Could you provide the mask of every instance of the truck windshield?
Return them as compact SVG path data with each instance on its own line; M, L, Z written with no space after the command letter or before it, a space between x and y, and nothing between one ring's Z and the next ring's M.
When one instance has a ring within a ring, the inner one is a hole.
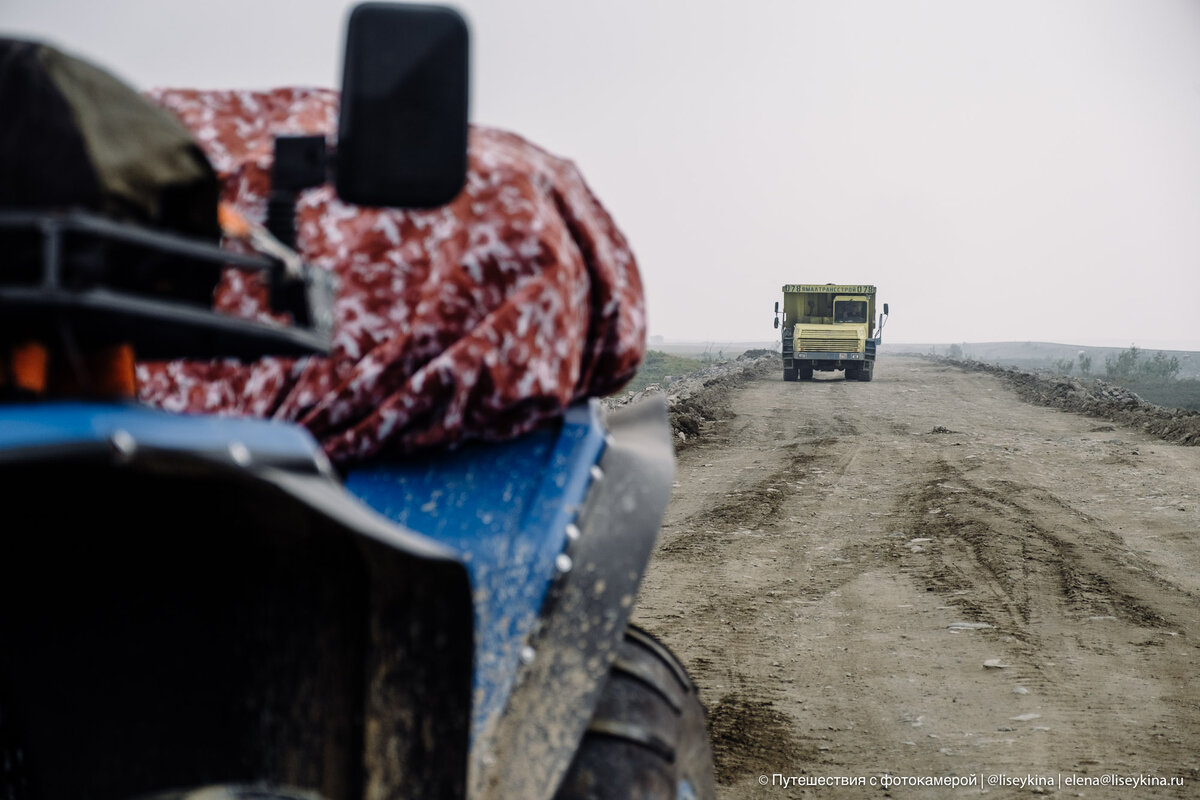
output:
M841 301L836 303L835 310L834 321L838 323L863 323L867 321L867 305L866 301Z

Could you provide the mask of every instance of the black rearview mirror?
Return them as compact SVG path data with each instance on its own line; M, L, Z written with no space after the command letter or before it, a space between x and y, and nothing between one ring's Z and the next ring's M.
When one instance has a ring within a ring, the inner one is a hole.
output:
M884 302L883 307L883 312L885 316L889 316L888 305L889 304L885 303Z
M467 165L469 32L465 21L456 11L444 7L365 2L352 10L347 27L337 153L336 187L339 198L358 205L427 208L446 204L456 197L464 185Z
M774 322L774 326L777 330L779 327L779 318L775 316Z
M776 300L774 310L777 315L779 311L779 304Z

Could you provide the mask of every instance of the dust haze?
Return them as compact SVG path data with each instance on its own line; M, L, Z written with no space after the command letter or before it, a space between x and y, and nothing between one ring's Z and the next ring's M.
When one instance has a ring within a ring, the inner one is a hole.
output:
M456 4L471 21L475 47L473 119L509 129L576 161L639 255L647 291L651 333L675 339L747 341L770 338L769 309L784 282L871 283L894 310L891 341L1032 341L1199 350L1188 301L1200 295L1200 241L1194 234L1200 212L1200 6L1185 0L960 3L815 0L809 2L675 3L629 0L584 4L537 0L466 0ZM100 61L141 86L259 87L286 84L336 85L338 37L347 2L214 0L201 4L120 0L101 4L70 0L6 0L0 12L0 28L45 36Z

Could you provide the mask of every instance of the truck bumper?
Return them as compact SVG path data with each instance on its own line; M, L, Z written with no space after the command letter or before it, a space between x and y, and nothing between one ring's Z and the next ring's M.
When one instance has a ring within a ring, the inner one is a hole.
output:
M799 367L811 367L817 370L831 370L844 369L848 366L860 365L865 361L874 361L874 353L838 352L826 352L806 351L804 352L785 354L783 358L783 369L791 369Z

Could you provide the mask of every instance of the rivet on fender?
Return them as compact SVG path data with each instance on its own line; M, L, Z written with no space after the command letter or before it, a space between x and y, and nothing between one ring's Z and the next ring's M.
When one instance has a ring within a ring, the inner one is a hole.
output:
M252 457L250 451L242 442L234 441L229 444L228 449L231 457L235 463L242 467L247 467L251 463Z
M129 432L122 429L117 429L110 435L110 442L118 459L124 462L130 460L137 451L138 445L135 439Z

